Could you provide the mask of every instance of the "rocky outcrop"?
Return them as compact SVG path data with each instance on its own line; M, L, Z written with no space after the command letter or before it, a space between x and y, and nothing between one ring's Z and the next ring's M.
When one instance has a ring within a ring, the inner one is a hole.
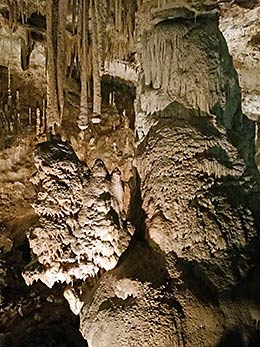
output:
M120 346L169 346L212 346L216 347L233 346L257 346L260 340L260 335L258 331L259 307L253 297L238 298L234 292L234 296L224 295L217 298L212 295L211 289L194 274L190 266L185 269L180 267L179 261L175 261L175 278L171 271L171 279L165 270L165 262L162 256L142 242L133 244L117 268L103 275L94 289L85 296L85 303L81 315L81 331L91 347Z

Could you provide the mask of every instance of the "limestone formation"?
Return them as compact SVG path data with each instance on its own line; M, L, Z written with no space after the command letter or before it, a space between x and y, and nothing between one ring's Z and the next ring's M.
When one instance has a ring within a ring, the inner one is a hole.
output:
M112 178L101 160L97 160L91 170L84 164L80 162L70 144L61 140L54 138L49 141L36 146L35 153L35 163L37 171L32 178L32 182L38 186L38 197L33 206L36 213L40 218L38 223L28 236L31 249L35 257L26 269L24 275L26 281L29 285L35 280L39 279L51 288L57 282L64 282L68 283L78 280L84 280L90 277L95 277L100 270L109 270L115 267L120 256L127 249L134 228L125 219L123 210L117 206L121 206L115 184L120 186L121 181L114 182L113 173ZM39 262L39 268L35 267L35 262Z

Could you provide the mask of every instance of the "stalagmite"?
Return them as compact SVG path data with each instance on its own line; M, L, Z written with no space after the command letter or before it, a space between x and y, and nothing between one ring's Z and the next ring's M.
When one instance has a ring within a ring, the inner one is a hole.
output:
M111 176L111 191L113 195L113 207L118 214L119 215L123 213L124 207L124 191L123 184L121 178L121 173L119 169L117 168L115 168L112 173Z
M258 123L256 120L255 125L255 145L257 145L258 141L258 130L259 126L258 128Z
M16 92L16 109L19 110L20 110L20 93L18 89Z
M112 95L112 105L115 106L116 105L115 100L115 93L113 90Z
M43 100L42 103L42 110L41 125L41 133L45 133L46 129L46 115L45 104L45 100Z

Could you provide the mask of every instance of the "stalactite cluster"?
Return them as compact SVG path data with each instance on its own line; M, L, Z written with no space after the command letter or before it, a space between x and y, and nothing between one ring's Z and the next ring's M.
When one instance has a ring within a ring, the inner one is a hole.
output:
M17 136L21 137L25 134L35 133L38 137L46 131L46 100L44 99L40 101L36 99L33 103L29 104L28 107L22 104L24 96L17 86L18 81L13 75L13 70L9 67L0 67L0 98L1 96L0 105L0 135L1 143L0 148L4 148L9 146Z
M111 62L113 59L124 60L128 60L134 50L135 13L136 9L135 1L126 2L115 0L113 3L106 0L99 1L95 0L89 1L72 1L70 5L72 10L72 23L73 33L77 35L78 39L73 40L73 35L69 34L68 40L75 42L70 47L73 52L68 52L70 63L72 64L72 59L78 61L80 66L81 92L79 127L83 129L87 128L89 107L88 106L88 98L92 98L93 107L91 111L96 115L101 115L101 80L104 70L105 61ZM75 49L75 44L79 46Z
M62 1L50 0L46 2L47 74L47 106L48 110L47 125L47 131L61 126L63 117L64 103L64 79L66 75L71 77L76 71L80 80L80 109L78 125L81 130L86 129L88 125L89 111L97 116L101 115L102 98L101 93L101 83L105 62L109 65L113 60L122 61L133 61L136 49L135 34L135 16L137 9L137 1L116 0L112 1L104 0L68 0ZM27 23L30 18L29 1L8 0L9 16L9 25L14 31L20 23ZM21 42L21 65L24 70L28 68L31 53L33 49L33 41L29 30Z
M18 0L20 1L14 0L7 0L7 1L9 8L9 25L12 30L16 30L17 28L18 21L21 19L22 22L26 22L28 18L29 14L28 3L28 1L24 0Z
M108 29L108 38L106 48L106 58L110 61L114 59L120 59L124 61L131 59L131 55L135 52L135 19L137 8L137 4L136 0L131 1L123 0L116 0L110 3L109 11L112 13L112 19L110 18Z
M7 6L8 8L8 24L10 28L14 31L17 30L19 24L25 24L29 21L28 20L33 12L38 13L44 14L46 9L45 4L45 0L44 2L39 0L33 1L33 2L29 0L2 0L2 4Z

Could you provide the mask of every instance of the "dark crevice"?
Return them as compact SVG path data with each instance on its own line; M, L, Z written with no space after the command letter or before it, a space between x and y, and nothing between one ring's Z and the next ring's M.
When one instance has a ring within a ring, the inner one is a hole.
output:
M241 328L241 326L236 326L226 331L220 341L217 345L216 347L259 347L260 345L260 332L254 327L247 327Z
M252 9L257 6L259 5L259 0L235 0L235 4L236 4L244 8L251 9Z
M126 309L127 311L127 307L130 306L134 305L134 303L136 299L132 296L129 296L125 299L124 299L116 297L109 298L108 300L102 302L102 303L100 306L98 311L104 311L111 310L115 311L117 309L121 310L119 311Z
M181 273L181 278L185 284L185 285L190 291L194 293L197 298L202 302L206 304L211 303L218 305L218 292L216 287L210 281L200 268L196 261L189 261L182 259L178 259L176 263L176 267Z
M36 29L46 30L46 17L39 13L32 13L30 17L27 19L27 23L32 26L38 28Z
M108 213L108 217L112 218L111 219L115 224L116 225L119 227L120 227L120 222L118 213L111 207L110 211Z
M135 240L137 239L133 237L126 251L123 253L118 262L118 264L115 270L118 279L123 278L128 278L139 281L143 283L149 282L151 287L156 288L161 288L161 286L166 286L169 282L169 277L166 269L165 258L163 255L157 252L153 249L145 241L141 241ZM167 287L167 291L171 289Z

